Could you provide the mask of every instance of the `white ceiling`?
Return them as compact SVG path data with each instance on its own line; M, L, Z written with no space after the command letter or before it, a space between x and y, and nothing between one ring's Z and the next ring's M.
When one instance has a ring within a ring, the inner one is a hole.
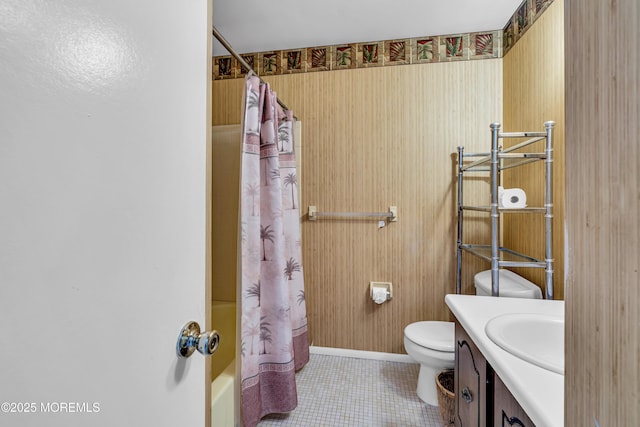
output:
M523 0L317 0L213 0L213 24L237 53L245 53L372 41L495 30L503 28ZM227 55L226 50L214 39L213 56Z

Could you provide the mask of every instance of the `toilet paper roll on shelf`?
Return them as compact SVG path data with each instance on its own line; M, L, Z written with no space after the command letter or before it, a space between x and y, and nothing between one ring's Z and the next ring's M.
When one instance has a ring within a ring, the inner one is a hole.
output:
M512 188L506 189L500 186L498 189L498 203L499 207L508 208L524 208L527 206L526 201L526 193L520 188Z

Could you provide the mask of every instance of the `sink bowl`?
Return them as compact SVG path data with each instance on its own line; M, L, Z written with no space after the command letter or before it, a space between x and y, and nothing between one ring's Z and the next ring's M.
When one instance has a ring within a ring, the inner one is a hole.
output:
M564 317L538 314L523 314L507 314L498 316L490 320L485 327L486 334L493 342L506 351L519 358L540 367L564 375Z

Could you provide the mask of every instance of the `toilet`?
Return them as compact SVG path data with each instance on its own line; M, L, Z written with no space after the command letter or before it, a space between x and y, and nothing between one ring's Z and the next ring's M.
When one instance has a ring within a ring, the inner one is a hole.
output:
M420 364L417 391L418 397L427 404L434 406L438 406L435 378L438 372L444 369L453 369L455 362L455 331L454 322L434 321L420 321L407 325L404 330L404 346L407 353L412 359ZM541 289L536 285L511 271L499 269L500 297L542 299ZM474 275L474 282L477 296L491 296L491 270L487 270Z

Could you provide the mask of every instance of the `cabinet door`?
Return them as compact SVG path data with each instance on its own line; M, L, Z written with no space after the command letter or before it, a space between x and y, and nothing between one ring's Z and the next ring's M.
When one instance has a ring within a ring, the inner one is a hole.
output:
M501 380L496 373L494 376L494 427L533 427L534 425L523 409L518 403Z
M455 427L486 427L487 386L486 388L487 368L486 361L480 352L461 326L456 321L455 372L455 382L456 408Z

